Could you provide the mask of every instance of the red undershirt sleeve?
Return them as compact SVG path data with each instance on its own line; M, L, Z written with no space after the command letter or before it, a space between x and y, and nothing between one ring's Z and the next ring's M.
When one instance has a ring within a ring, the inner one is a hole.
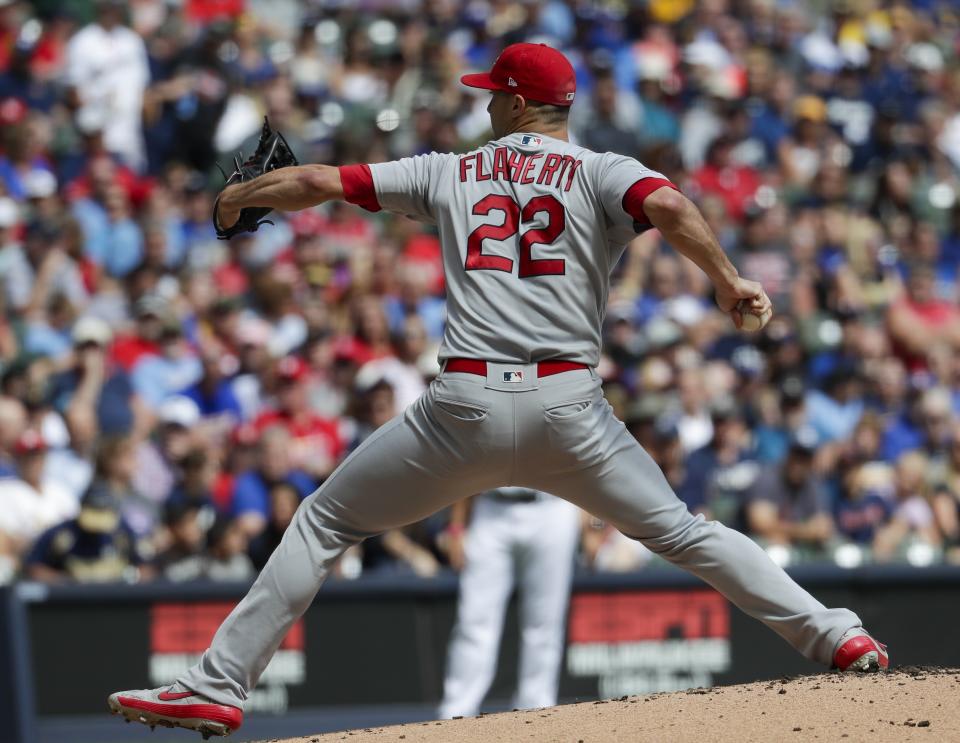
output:
M339 170L344 194L344 200L349 203L357 205L371 212L376 212L382 210L377 197L371 170L368 164L356 164L352 165L340 166Z
M650 222L643 209L643 203L650 194L659 189L665 187L680 191L671 181L663 178L650 177L636 181L626 192L623 197L622 204L623 208L638 224L649 225Z

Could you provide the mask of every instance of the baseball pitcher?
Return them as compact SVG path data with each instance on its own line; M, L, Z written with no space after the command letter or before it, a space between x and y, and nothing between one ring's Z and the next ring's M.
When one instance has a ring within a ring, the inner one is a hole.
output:
M301 506L281 542L249 592L220 627L199 663L168 688L113 693L109 707L128 719L224 735L241 726L244 701L290 627L308 607L335 561L347 548L372 535L419 520L473 493L513 484L555 494L610 523L667 560L701 577L746 613L767 625L808 658L844 670L871 670L887 666L886 649L863 630L857 615L846 609L828 609L788 577L746 536L688 512L653 461L612 414L596 371L610 274L629 240L652 226L712 279L718 304L738 328L763 325L772 313L770 301L758 283L740 277L693 204L662 175L627 157L588 150L568 142L567 115L576 93L574 71L564 55L546 45L518 44L505 48L489 73L465 75L463 84L493 91L488 109L495 139L468 154L431 154L380 164L337 167L269 161L282 146L263 146L260 158L242 165L219 197L213 218L222 237L256 227L269 209L298 210L339 198L373 212L385 209L436 225L441 239L448 295L448 322L440 354L442 372L418 401L367 439Z

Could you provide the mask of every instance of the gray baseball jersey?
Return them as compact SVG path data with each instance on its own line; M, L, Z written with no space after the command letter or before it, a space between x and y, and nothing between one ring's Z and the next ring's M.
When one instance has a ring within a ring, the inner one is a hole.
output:
M465 155L429 155L373 166L346 166L340 170L345 199L372 210L385 208L437 223L443 248L448 294L448 326L441 356L485 360L484 371L445 368L418 400L364 441L300 507L279 545L248 594L224 622L198 664L178 679L181 685L221 704L241 707L287 631L305 610L343 550L367 537L421 519L468 495L506 486L520 486L554 494L607 521L665 559L695 573L752 616L766 623L807 657L829 665L838 640L860 620L847 609L829 609L796 584L747 536L689 513L654 462L612 412L595 371L609 273L629 238L645 226L644 195L669 183L634 160L588 150L534 134L513 134ZM560 358L587 366L540 376L539 361Z
M660 174L627 157L610 153L597 153L562 140L535 134L517 133L492 141L465 155L433 153L370 166L375 196L346 184L347 198L369 209L382 208L437 225L440 234L447 286L448 323L439 358L460 357L523 363L560 358L596 366L599 360L600 333L609 287L609 276L627 244L644 226L625 210L624 197L634 184L647 180L646 193L670 183Z

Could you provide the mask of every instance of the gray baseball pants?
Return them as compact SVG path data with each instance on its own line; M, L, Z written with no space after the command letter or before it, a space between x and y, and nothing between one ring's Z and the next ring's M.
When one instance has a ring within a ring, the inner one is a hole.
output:
M830 666L835 645L845 631L862 623L847 609L828 609L786 575L749 537L690 513L673 492L659 468L615 416L603 397L597 375L591 370L570 371L538 379L536 365L487 364L487 377L463 373L442 373L416 403L377 431L351 454L317 491L304 500L280 543L249 592L222 624L200 662L179 679L179 683L219 703L241 707L292 624L306 611L337 558L351 545L389 529L416 522L466 496L500 486L523 486L558 495L613 525L665 559L697 575L749 615L763 622L809 659Z

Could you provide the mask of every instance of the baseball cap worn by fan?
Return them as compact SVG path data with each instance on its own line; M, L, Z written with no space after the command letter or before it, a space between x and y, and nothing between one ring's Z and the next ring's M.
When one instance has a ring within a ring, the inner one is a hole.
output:
M46 442L42 435L38 431L31 429L27 429L17 440L14 445L13 450L14 455L19 457L30 456L45 453L48 447Z
M573 102L576 90L576 79L572 65L562 53L544 44L518 43L506 47L497 58L489 72L468 74L461 77L461 82L466 86L494 91L501 91L519 94L531 100L558 106L570 106Z
M94 481L84 495L81 502L77 521L82 530L89 533L111 533L118 527L120 520L117 500L110 487L107 483L100 481Z
M201 420L201 411L194 400L184 395L174 395L163 401L158 411L158 416L160 423L172 426L178 426L185 429L190 429Z

